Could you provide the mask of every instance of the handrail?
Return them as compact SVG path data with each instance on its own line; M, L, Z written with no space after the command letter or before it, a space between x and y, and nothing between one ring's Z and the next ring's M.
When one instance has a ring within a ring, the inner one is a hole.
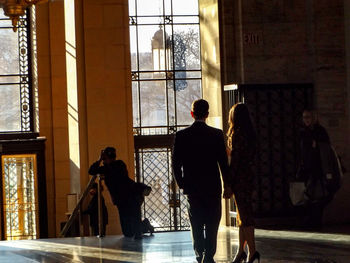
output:
M78 212L80 209L83 201L88 194L97 177L101 178L100 177L100 175L98 174L92 176L84 191L79 200L77 204L69 218L69 219L61 231L59 235L59 237L65 237L67 232L71 226L74 220L78 214ZM100 179L98 183L99 187L97 188L100 188ZM99 230L99 233L101 237L101 230ZM98 192L99 196L101 192L99 190ZM100 201L99 203L99 211L100 209ZM99 198L100 200L100 195ZM103 220L98 220L101 221Z

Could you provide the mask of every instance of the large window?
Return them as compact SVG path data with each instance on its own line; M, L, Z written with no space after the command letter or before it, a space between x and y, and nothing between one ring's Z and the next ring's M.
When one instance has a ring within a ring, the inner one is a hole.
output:
M173 231L189 229L189 220L183 195L176 186L173 180L171 165L171 150L174 133L178 130L191 124L193 120L190 114L191 105L194 100L202 97L201 81L202 77L200 55L199 15L198 0L129 0L130 32L133 109L133 121L135 140L135 170L137 180L152 186L152 194L146 198L142 210L143 216L149 219L157 231Z
M2 8L0 11L0 94L0 133L7 132L22 132L33 131L31 83L31 79L29 35L29 22L28 15L21 17L17 26L17 32L13 32L13 28L10 19L3 14Z
M199 21L198 0L129 0L130 32L132 79L133 109L133 122L135 135L172 134L180 127L191 124L190 108L192 101L201 97L201 74L200 51Z

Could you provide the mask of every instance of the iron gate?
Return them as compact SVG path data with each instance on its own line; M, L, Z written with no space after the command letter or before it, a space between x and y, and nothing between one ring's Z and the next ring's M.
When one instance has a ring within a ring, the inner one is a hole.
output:
M255 179L255 190L253 194L253 206L255 214L257 218L277 217L284 217L295 214L294 208L291 204L289 197L289 181L295 177L298 161L298 156L299 144L298 133L302 118L302 113L305 108L312 105L312 84L275 84L273 85L238 85L235 90L225 91L225 98L226 111L227 115L231 106L238 102L243 102L248 106L257 135L257 153L254 168L256 176Z
M142 182L152 187L152 191L150 195L146 197L142 210L143 217L148 218L157 231L170 231L189 230L190 226L187 211L185 198L178 188L172 176L171 159L171 153L173 142L173 135L157 135L155 136L135 136L135 156L136 178L138 182Z

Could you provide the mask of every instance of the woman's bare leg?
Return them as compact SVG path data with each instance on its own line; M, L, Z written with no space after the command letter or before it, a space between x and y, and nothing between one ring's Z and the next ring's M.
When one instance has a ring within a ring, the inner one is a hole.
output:
M248 247L249 251L248 258L249 259L253 256L256 250L255 243L255 237L254 230L254 226L246 226L244 232L245 232L244 235L247 242Z
M245 232L244 227L239 226L241 227L239 227L238 238L239 243L238 245L238 249L234 258L234 261L239 258L244 251L244 248L246 243Z

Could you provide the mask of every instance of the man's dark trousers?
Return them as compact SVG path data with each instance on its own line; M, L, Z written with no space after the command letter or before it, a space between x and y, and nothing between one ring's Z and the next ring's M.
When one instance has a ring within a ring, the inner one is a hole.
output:
M191 226L193 243L196 256L198 262L202 262L201 260L204 256L203 262L207 263L214 262L213 258L216 252L217 236L218 229L221 217L221 196L199 196L189 195L188 198L188 208ZM202 253L205 251L205 254Z

